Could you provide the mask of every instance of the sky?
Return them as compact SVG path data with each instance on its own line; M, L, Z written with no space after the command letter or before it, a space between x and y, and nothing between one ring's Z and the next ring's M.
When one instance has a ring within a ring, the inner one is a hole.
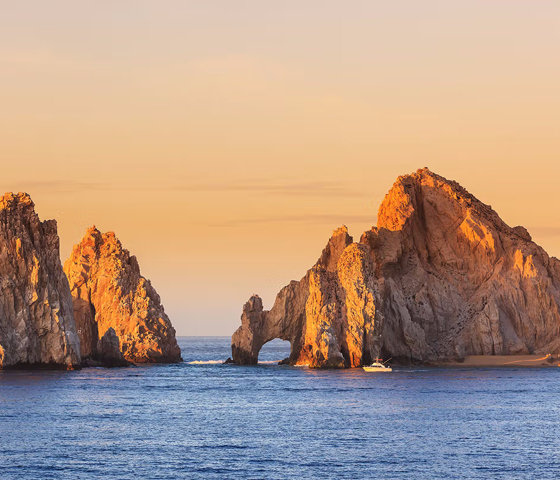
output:
M143 275L152 281L179 335L231 335L239 325L243 303L257 293L269 309L279 289L293 279L300 279L316 261L334 229L345 223L356 240L376 222L377 208L397 177L424 167L456 181L495 209L510 226L524 225L549 254L560 258L560 3L556 0L383 1L367 0L199 1L177 0L48 0L0 0L0 192L28 191L42 220L55 218L58 222L63 262L90 225L115 233L139 261Z

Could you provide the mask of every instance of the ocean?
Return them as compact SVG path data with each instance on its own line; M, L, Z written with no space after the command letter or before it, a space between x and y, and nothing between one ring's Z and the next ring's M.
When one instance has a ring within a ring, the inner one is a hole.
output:
M405 479L557 479L560 475L560 368L395 368L392 373L366 373L362 369L323 371L265 363L249 367L218 364L230 355L230 337L179 337L184 363L174 365L154 365L120 369L85 369L81 371L0 371L0 479ZM265 345L259 359L267 363L288 357L289 344L277 340Z

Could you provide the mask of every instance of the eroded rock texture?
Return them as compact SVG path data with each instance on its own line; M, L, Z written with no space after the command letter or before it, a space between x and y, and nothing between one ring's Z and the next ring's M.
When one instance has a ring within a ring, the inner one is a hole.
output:
M378 296L371 253L368 245L353 244L345 226L334 232L320 259L300 282L294 281L282 289L270 311L264 311L261 299L255 295L243 307L242 325L232 336L232 353L234 362L244 364L256 364L261 346L275 338L291 341L292 349L288 364L308 364L314 367L340 368L358 366L364 361L371 362L376 348L376 332L381 326L384 317L380 312L376 314L375 296Z
M404 363L442 361L467 355L558 353L560 349L560 261L551 257L533 241L525 228L507 226L492 209L475 198L457 183L423 169L414 174L399 177L379 208L377 227L363 234L359 243L354 243L344 230L336 231L318 263L300 282L293 282L280 292L271 311L267 313L255 297L245 306L241 326L232 338L233 359L239 363L255 363L261 345L276 337L292 341L291 364L307 363L317 367L352 366L369 363L372 356L392 357Z
M69 281L74 303L74 315L84 358L98 356L98 342L110 328L114 329L120 343L120 348L126 360L137 363L171 363L181 361L181 354L175 336L175 331L161 304L160 299L150 282L141 275L137 259L124 249L113 232L103 234L93 226L88 231L80 243L74 247L71 257L65 262L64 269Z
M0 200L0 368L13 367L47 367L72 369L81 366L80 349L73 316L72 299L67 280L61 265L56 221L40 221L30 197L24 193L6 193Z

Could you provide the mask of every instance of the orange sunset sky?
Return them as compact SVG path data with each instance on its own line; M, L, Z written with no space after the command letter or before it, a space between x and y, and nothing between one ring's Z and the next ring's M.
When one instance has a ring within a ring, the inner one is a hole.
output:
M41 219L57 218L63 262L90 224L114 232L139 260L143 274L154 284L179 335L229 335L237 328L243 302L258 292L269 309L278 290L292 279L300 279L319 256L333 229L345 223L356 240L376 222L377 208L397 176L424 167L460 183L485 203L491 204L509 225L524 225L549 254L560 257L560 1L533 0L403 1L254 0L146 1L0 0L0 125L1 191L25 191L31 194Z

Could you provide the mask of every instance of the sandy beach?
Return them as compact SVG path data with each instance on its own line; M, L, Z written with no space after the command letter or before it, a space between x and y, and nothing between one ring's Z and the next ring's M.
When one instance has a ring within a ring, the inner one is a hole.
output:
M452 366L463 367L467 366L472 367L558 367L560 362L558 358L555 357L553 363L548 363L546 355L475 355L473 356L466 356L464 362L449 362L442 364L445 366Z

